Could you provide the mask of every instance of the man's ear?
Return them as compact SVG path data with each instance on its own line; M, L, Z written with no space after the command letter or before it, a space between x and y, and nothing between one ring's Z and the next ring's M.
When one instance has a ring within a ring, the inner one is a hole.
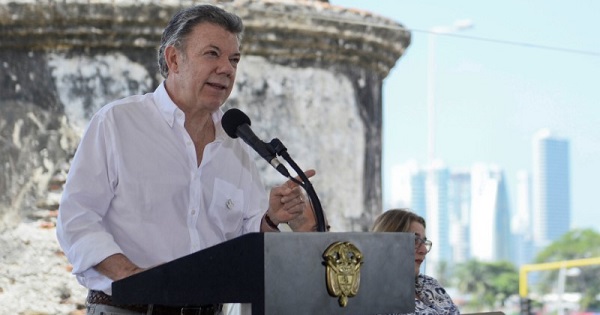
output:
M180 52L173 46L167 46L164 52L165 56L165 60L170 73L177 73L178 71L178 64L180 61L181 55L180 57Z

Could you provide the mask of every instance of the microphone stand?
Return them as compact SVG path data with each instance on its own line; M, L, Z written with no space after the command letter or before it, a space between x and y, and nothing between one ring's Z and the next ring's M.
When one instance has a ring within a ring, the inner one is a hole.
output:
M309 180L305 174L300 168L293 160L287 152L287 149L279 139L275 138L269 143L278 155L284 158L296 172L299 176L303 182L300 182L295 179L291 177L290 178L295 182L305 189L311 202L317 223L317 232L326 232L326 228L324 214L318 197L312 185Z

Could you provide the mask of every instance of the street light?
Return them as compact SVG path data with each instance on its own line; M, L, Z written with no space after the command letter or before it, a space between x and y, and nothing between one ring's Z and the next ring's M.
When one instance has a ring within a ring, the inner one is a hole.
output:
M443 166L439 162L435 160L435 116L434 87L435 57L434 53L435 47L435 37L439 34L447 34L470 28L474 24L469 20L458 20L451 26L440 26L430 29L429 39L428 64L427 100L428 110L428 163L425 183L426 205L426 212L427 220L430 226L429 235L433 242L441 246L437 248L445 248L445 242L449 239L448 235L441 235L446 233L440 225L440 205L439 184L435 169ZM437 249L428 255L429 266L435 270L441 254Z
M431 167L435 158L435 109L434 92L435 82L434 78L435 70L435 56L434 52L435 48L435 39L438 34L450 34L459 31L465 30L473 27L473 22L469 19L456 20L452 26L437 26L430 29L428 41L428 78L427 93L428 115L428 156L430 167Z

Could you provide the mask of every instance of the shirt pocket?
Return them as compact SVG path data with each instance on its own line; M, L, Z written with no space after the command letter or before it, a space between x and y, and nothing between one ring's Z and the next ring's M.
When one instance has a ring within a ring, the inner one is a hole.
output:
M244 191L236 186L222 179L215 178L213 194L208 213L209 219L212 222L218 225L219 229L223 234L224 240L228 240L241 235L243 230L245 202L244 201Z

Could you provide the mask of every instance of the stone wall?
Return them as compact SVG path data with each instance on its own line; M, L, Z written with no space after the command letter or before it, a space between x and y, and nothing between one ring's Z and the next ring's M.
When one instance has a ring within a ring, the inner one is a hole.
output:
M245 20L246 30L243 43L243 56L235 88L225 108L236 106L250 115L255 132L266 141L278 137L287 147L290 154L303 169L314 168L319 172L313 183L334 229L340 231L364 229L367 224L352 226L353 218L364 217L368 220L381 210L381 82L410 43L410 34L398 23L367 13L334 6L324 1L244 1L214 1L239 14ZM53 177L65 172L83 129L92 114L109 101L128 95L150 92L161 82L156 65L156 50L163 27L174 12L191 1L13 1L0 1L0 174L0 212L6 224L15 222L43 200ZM267 186L284 180L257 156Z

